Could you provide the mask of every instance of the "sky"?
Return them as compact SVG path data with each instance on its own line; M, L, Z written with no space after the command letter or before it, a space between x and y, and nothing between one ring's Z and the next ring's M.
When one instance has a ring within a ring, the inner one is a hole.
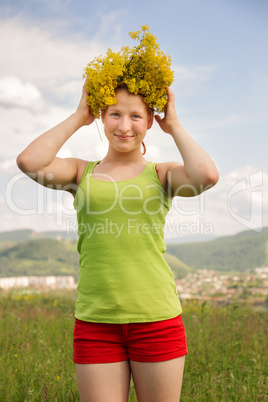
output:
M37 231L58 230L75 231L75 215L70 194L43 188L22 174L16 165L16 157L33 139L66 118L76 110L81 94L84 68L95 57L105 53L108 48L118 51L122 46L136 44L128 35L129 31L141 30L142 25L147 25L156 37L162 51L171 56L175 79L171 87L175 94L177 114L186 131L198 142L213 159L219 171L220 179L216 186L200 196L187 199L176 197L168 214L165 234L166 240L208 239L212 236L226 236L250 229L260 232L268 223L268 166L266 154L268 147L268 55L267 51L268 35L268 4L266 0L180 0L146 2L139 0L132 2L116 0L112 2L105 0L100 2L67 0L28 0L20 1L0 0L0 190L0 203L1 231L5 231L28 228ZM81 129L71 137L59 152L59 156L66 157L72 156L88 160L98 160L104 157L107 151L107 142L104 137L102 125L99 120L100 138L96 124ZM171 137L161 131L156 122L146 136L146 159L154 162L183 161Z

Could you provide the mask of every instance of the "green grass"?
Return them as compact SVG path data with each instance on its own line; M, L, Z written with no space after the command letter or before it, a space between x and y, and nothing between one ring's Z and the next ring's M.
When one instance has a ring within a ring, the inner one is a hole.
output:
M46 295L12 293L0 296L0 401L79 401L72 356L72 339L75 292L50 293ZM267 365L268 345L268 328L267 311L253 311L249 306L233 305L226 307L219 307L187 302L184 306L183 318L187 332L189 353L186 361L181 401L268 401L268 369ZM132 386L129 400L133 402L137 400Z
M72 342L73 308L74 301L70 298L59 297L51 295L45 296L25 294L21 296L17 295L2 298L1 302L0 347L1 354L0 371L0 389L1 401L71 401L78 400L78 394L75 382L74 369L72 361Z
M268 401L268 366L267 362L268 348L268 316L267 311L254 311L248 305L231 305L227 307L209 306L205 304L199 305L194 302L184 306L183 320L186 326L189 350L186 362L181 401Z

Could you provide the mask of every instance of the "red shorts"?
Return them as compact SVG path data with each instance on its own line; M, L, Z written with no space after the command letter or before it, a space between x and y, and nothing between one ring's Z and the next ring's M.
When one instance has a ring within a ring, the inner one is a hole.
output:
M180 315L171 319L162 321L145 323L113 324L87 322L75 319L73 343L74 348L73 355L73 362L78 364L105 363L111 363L129 360L141 362L159 362L174 359L188 354L185 328Z

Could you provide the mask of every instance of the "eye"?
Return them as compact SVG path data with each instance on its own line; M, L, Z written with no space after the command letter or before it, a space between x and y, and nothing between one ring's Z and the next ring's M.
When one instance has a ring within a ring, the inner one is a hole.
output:
M113 111L112 116L117 117L119 117L119 113L118 112L114 112Z
M134 114L133 116L132 114L132 118L136 120L141 118L140 117L138 114Z

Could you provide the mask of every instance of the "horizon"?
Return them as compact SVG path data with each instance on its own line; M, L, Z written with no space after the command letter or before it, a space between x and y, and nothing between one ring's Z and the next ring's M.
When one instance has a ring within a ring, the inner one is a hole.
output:
M194 243L209 242L215 240L219 240L223 238L232 237L238 236L244 233L262 233L268 230L268 225L267 227L263 227L261 231L256 231L253 229L245 229L230 235L214 236L209 236L205 237L201 235L198 235L186 237L170 238L169 239L163 238L166 244L174 245L179 244ZM6 234L16 232L32 232L36 234L43 234L54 233L59 235L64 233L68 237L77 237L78 239L78 235L76 232L68 233L66 231L57 229L53 230L37 231L33 229L29 228L21 228L12 230L4 231L0 231L0 236L6 233Z

